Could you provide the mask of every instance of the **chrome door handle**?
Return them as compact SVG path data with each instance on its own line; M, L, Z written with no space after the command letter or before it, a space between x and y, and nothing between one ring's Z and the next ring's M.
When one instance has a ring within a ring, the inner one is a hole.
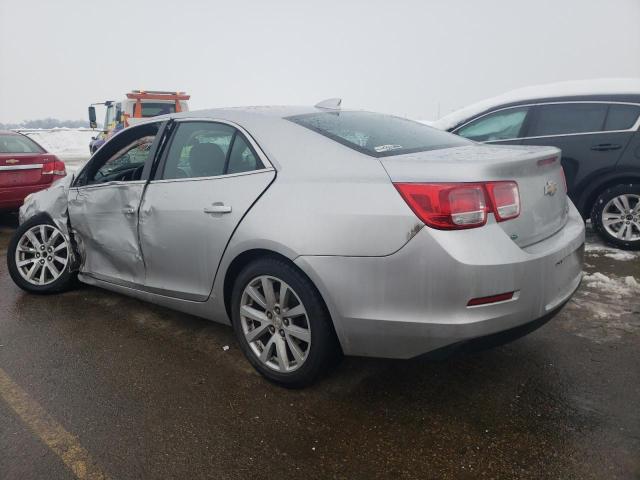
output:
M133 215L135 213L135 209L130 207L131 208L125 208L123 209L123 213L126 215Z
M208 214L217 213L219 214L230 213L232 212L232 207L221 202L216 202L210 207L205 207L203 211Z

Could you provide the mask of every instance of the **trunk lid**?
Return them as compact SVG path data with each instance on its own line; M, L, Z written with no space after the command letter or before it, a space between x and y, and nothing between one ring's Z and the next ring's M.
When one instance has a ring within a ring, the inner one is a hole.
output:
M50 183L52 179L52 175L42 175L42 169L44 165L55 160L53 155L41 153L0 153L0 188L5 188L21 186L27 186L42 185Z
M436 150L411 154L379 158L394 183L452 183L498 181L517 181L520 196L521 212L517 218L497 223L519 247L525 247L551 236L563 227L567 221L569 208L560 161L560 150L553 147L508 146L478 145ZM489 221L495 221L492 214Z

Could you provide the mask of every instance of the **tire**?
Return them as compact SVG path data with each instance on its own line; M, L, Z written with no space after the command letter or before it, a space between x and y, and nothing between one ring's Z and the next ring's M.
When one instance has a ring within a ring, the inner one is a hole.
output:
M627 250L640 250L640 184L624 184L609 188L601 193L596 200L591 213L591 222L597 232L604 241L616 247Z
M19 226L10 241L7 253L7 264L10 275L14 282L22 289L30 293L43 294L59 293L72 287L75 282L76 275L72 270L72 255L71 246L68 241L53 222L46 216L40 215L25 222ZM20 262L24 262L21 266Z
M309 385L330 369L340 357L340 348L333 329L330 316L318 291L309 279L287 261L270 256L251 262L243 269L235 280L231 298L233 328L241 348L247 358L254 368L269 381L288 388L299 388ZM270 300L268 290L274 292ZM283 288L286 293L281 299Z

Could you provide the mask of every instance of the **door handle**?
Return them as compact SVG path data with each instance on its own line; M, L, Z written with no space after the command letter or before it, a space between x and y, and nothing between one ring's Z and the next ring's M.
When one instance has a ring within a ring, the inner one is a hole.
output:
M213 214L217 213L218 214L231 213L232 211L232 207L221 202L215 202L217 203L213 203L211 207L205 207L203 211L208 214Z
M135 213L135 209L131 207L127 208L125 208L122 210L125 215L133 215Z
M602 144L598 144L591 147L591 150L598 151L602 151L617 150L621 148L621 145L617 144L606 143Z

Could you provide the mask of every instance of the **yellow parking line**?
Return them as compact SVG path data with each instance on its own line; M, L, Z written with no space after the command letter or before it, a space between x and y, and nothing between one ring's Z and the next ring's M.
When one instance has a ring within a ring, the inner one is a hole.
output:
M80 444L78 438L68 432L35 401L23 390L0 368L0 396L33 432L38 437L55 453L74 474L79 480L108 480L109 478L94 462L87 451Z

